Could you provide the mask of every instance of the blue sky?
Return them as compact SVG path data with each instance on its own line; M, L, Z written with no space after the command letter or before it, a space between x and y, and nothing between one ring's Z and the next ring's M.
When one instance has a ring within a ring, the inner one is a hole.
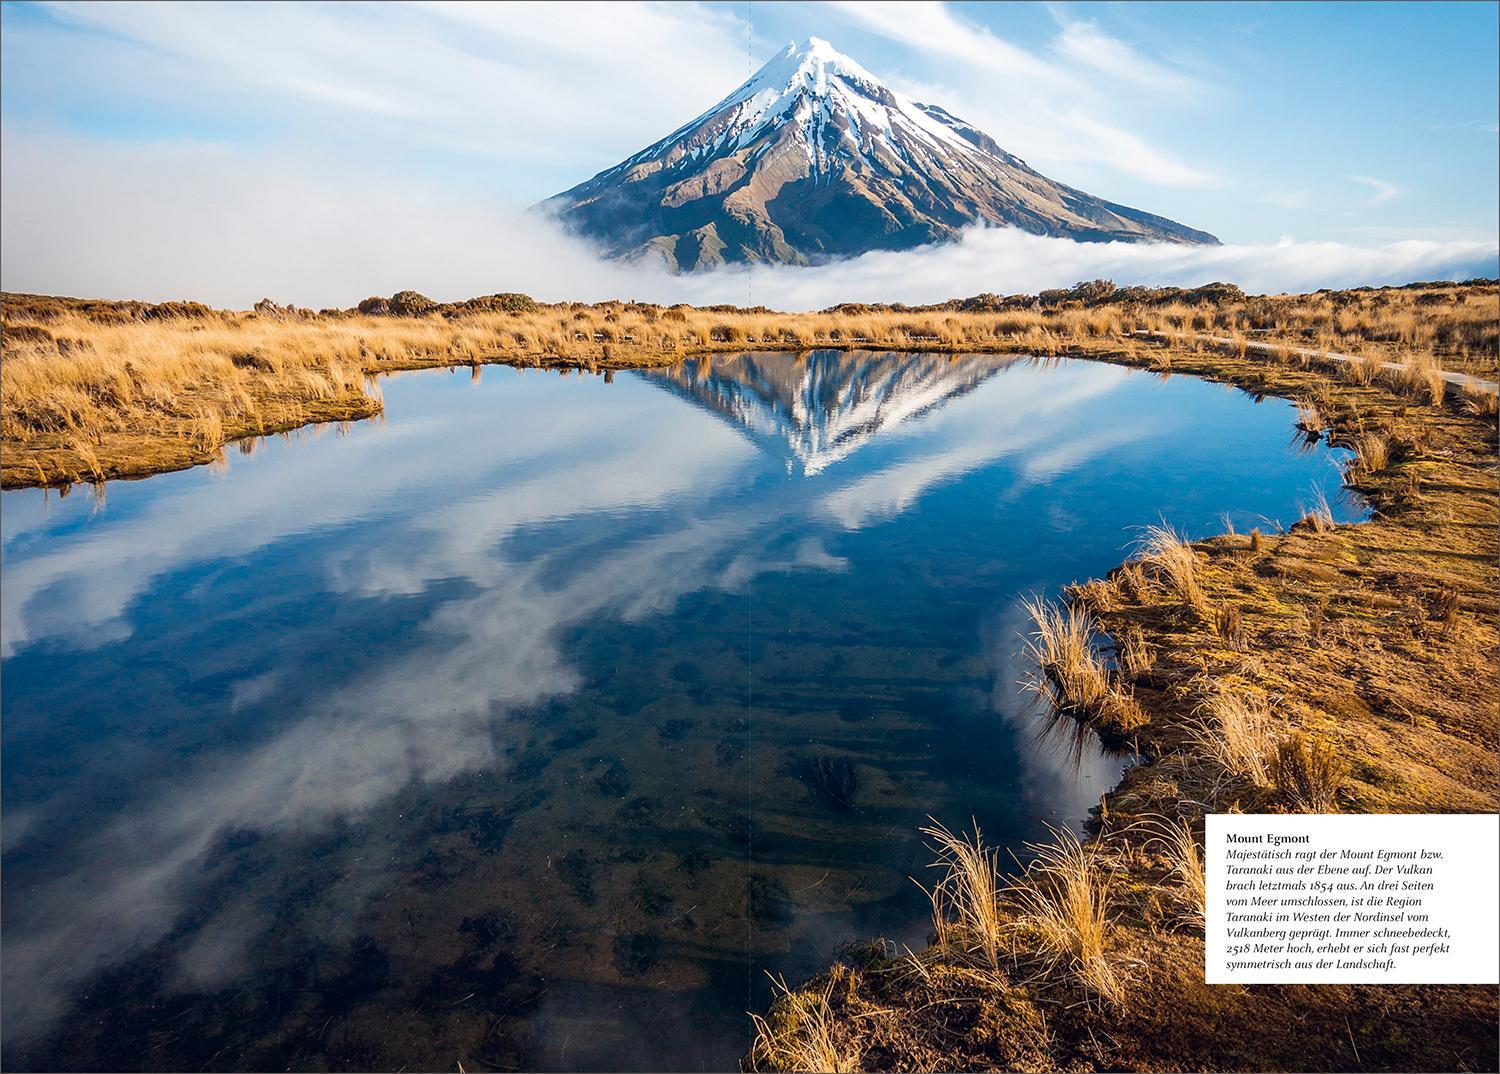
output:
M613 164L712 104L789 39L822 36L897 89L950 108L1053 179L1214 232L1229 244L1319 243L1371 247L1410 241L1495 244L1497 232L1497 35L1496 4L898 4L872 3L523 5L405 4L151 5L3 4L5 287L34 287L103 286L102 265L130 256L138 279L213 283L206 231L254 263L273 237L296 246L299 222L365 265L431 231L459 227L472 239L482 217L514 212ZM367 233L377 220L391 233L383 246ZM173 255L198 275L172 275ZM79 220L76 243L58 227ZM325 270L349 271L316 251ZM156 234L128 219L158 220Z

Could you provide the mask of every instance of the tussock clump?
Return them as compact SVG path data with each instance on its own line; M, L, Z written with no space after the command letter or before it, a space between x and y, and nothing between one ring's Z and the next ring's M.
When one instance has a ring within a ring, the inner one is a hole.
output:
M792 992L783 981L773 979L777 995L767 1016L751 1015L755 1036L749 1055L751 1069L758 1070L843 1073L861 1070L859 1050L854 1044L843 1040L830 1001L837 982L837 973L822 991L804 990Z
M1298 730L1288 735L1278 743L1270 769L1271 781L1279 793L1298 811L1313 813L1338 813L1337 797L1348 769L1327 739Z
M1146 723L1146 717L1128 690L1112 675L1098 654L1093 618L1079 607L1063 607L1035 596L1022 602L1035 628L1025 640L1027 654L1034 662L1037 670L1023 685L1047 699L1058 712L1068 713L1116 731L1129 731Z
M1214 760L1226 775L1254 786L1265 787L1271 784L1269 758L1276 744L1279 721L1274 718L1265 699L1257 695L1221 692L1204 703L1191 729L1193 740L1202 753Z
M931 825L919 830L934 841L938 859L931 867L943 869L943 875L928 893L932 904L934 928L939 946L963 958L977 958L990 970L999 970L999 958L1006 921L999 903L1000 875L998 852L984 844L981 831L975 822L973 834L954 833L933 819Z
M1450 587L1444 587L1438 591L1433 600L1433 618L1442 625L1442 632L1445 637L1451 634L1458 622L1461 612L1461 593Z
M1368 475L1377 474L1386 469L1390 462L1391 448L1390 442L1383 436L1374 432L1364 432L1357 436L1354 443L1355 459L1355 466L1359 472Z
M1310 504L1303 504L1303 516L1299 524L1319 533L1328 532L1335 528L1336 523L1331 507L1325 493L1319 488Z
M1468 387L1464 389L1463 398L1464 409L1469 413L1477 417L1494 420L1500 412L1500 396L1497 392L1485 389Z
M1199 580L1197 556L1190 544L1170 526L1164 524L1147 526L1139 543L1141 561L1155 568L1158 579L1168 585L1190 609L1202 613L1207 607L1208 601Z
M1002 952L1007 950L1020 964L1037 968L1037 980L1049 979L1079 987L1088 1000L1117 1004L1124 996L1122 977L1109 952L1109 880L1095 861L1095 848L1084 846L1071 830L1052 831L1053 843L1024 845L1035 857L1022 875L1002 886L997 852L985 845L976 824L973 835L955 834L936 821L920 831L934 840L943 875L930 893L938 944L948 955L995 972L1000 969Z
M1240 608L1237 604L1227 603L1218 609L1215 615L1215 631L1229 648L1242 651L1246 646L1247 635Z
M1374 382L1379 372L1381 363L1380 359L1353 353L1341 371L1346 379L1357 385L1368 386Z
M1158 818L1156 833L1147 844L1163 856L1168 866L1168 878L1174 882L1173 889L1180 905L1178 921L1201 930L1204 926L1206 884L1203 859L1191 826L1184 818L1170 820Z
M1154 657L1140 627L1134 623L1128 623L1122 634L1118 648L1120 668L1127 677L1137 679L1148 673L1154 662Z
M1036 856L1023 877L1006 889L1006 897L1017 909L1015 927L1038 952L1045 975L1076 981L1088 999L1117 1005L1125 998L1122 976L1111 958L1108 943L1111 923L1109 916L1110 889L1107 875L1095 863L1092 849L1084 846L1071 830L1054 831L1055 843L1026 845Z
M1320 437L1327 427L1327 422L1323 419L1316 402L1306 399L1300 399L1293 402L1297 413L1296 427L1311 439L1315 440Z

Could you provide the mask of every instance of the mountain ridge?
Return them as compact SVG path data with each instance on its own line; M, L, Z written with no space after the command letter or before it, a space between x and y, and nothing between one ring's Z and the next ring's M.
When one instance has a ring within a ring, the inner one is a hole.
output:
M942 108L895 93L853 60L818 38L791 43L719 103L634 155L536 206L613 258L659 257L673 271L708 269L730 262L810 263L954 240L966 226L1007 226L1085 241L1163 241L1217 245L1216 237L1154 214L1114 203L1050 180L998 145L993 138Z

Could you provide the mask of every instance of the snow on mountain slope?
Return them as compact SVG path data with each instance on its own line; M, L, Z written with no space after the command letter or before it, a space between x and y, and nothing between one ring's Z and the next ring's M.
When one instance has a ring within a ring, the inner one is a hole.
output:
M981 223L1079 239L1217 243L1212 235L1057 184L999 147L990 137L942 109L896 94L857 63L814 37L801 45L790 44L730 95L671 134L589 181L543 202L541 207L615 257L660 256L672 269L701 269L732 261L768 261L801 264L881 249L901 249L955 238L961 227Z
M990 356L964 356L816 351L789 362L782 354L763 360L755 355L693 359L667 369L643 371L642 375L742 426L753 438L787 453L787 470L810 476L849 456L882 433L933 410L979 385L1007 364Z

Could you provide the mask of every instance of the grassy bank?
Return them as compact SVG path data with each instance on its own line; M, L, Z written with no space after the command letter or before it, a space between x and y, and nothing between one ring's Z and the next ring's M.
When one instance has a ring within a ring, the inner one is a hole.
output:
M1304 436L1324 436L1354 452L1345 478L1375 509L1368 523L1335 526L1321 503L1285 526L1188 543L1166 528L1149 532L1136 557L1109 575L1073 586L1062 603L1033 606L1035 686L1055 733L1100 733L1143 758L1102 801L1083 844L1066 835L1020 854L1027 872L1011 879L976 834L930 830L938 865L932 945L919 952L892 952L879 943L854 948L829 972L785 996L757 1023L758 1037L745 1065L760 1069L1495 1070L1498 997L1491 986L1208 986L1203 983L1203 814L1210 812L1485 812L1497 809L1497 455L1493 399L1424 396L1418 384L1300 360L1277 361L1167 349L1112 355L1113 360L1195 375L1297 400Z
M1117 288L1098 282L1038 296L982 295L929 307L846 305L811 314L782 314L762 309L670 307L633 303L539 305L521 295L499 295L441 305L409 292L361 303L358 309L314 312L262 302L252 311L216 311L195 303L104 302L9 294L3 297L3 358L0 362L0 480L4 486L57 485L143 475L209 462L228 441L318 422L364 418L380 410L378 374L392 370L484 363L607 370L672 363L690 355L758 348L863 347L1040 354L1118 352L1163 361L1134 332L1214 332L1235 340L1279 341L1361 355L1350 375L1391 380L1410 396L1442 394L1437 367L1494 376L1497 333L1494 284L1428 286L1251 298L1220 284L1198 290ZM1402 363L1396 372L1379 369L1385 360Z

